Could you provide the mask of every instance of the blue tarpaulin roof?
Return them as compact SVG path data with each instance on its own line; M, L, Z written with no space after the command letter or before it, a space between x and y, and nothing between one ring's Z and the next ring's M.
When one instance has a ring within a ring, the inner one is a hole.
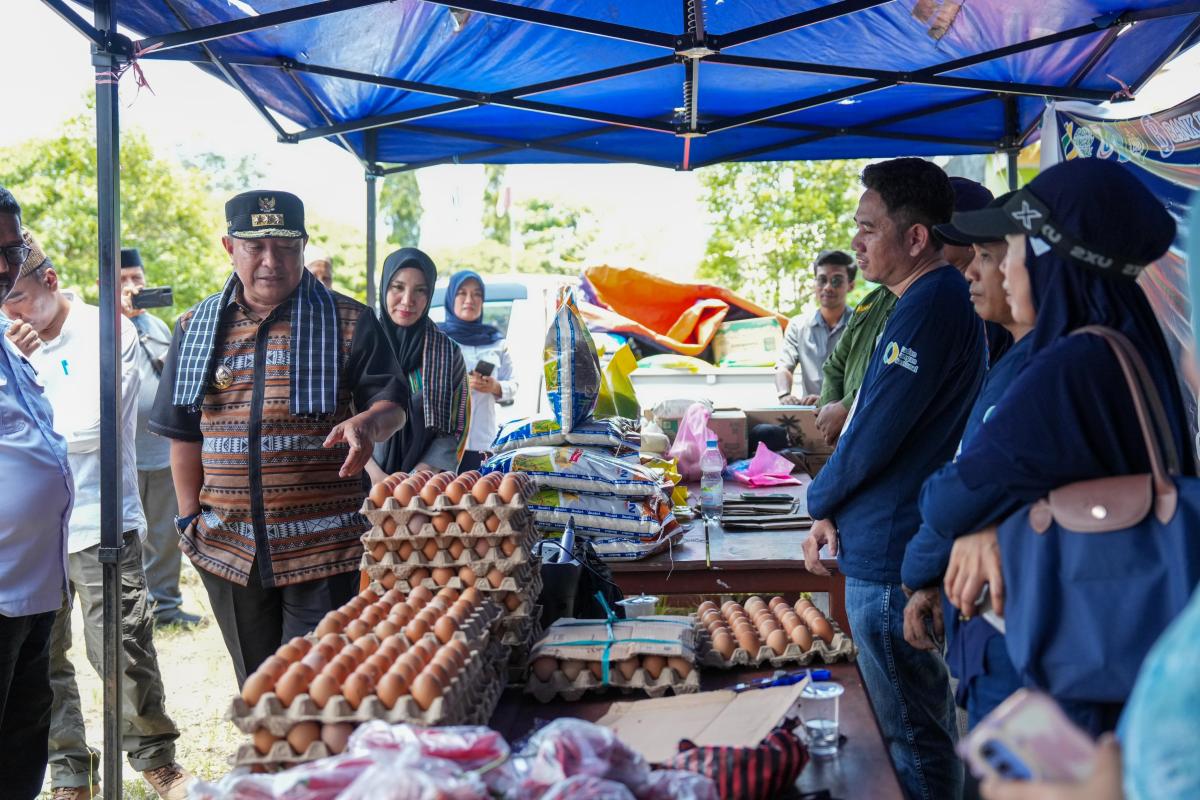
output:
M1143 82L1167 58L1192 41L1200 29L1200 3L1088 0L845 0L838 2L755 0L464 0L451 5L411 0L121 0L115 3L120 23L144 38L134 44L144 58L190 59L240 88L249 100L286 118L277 128L285 141L329 136L367 163L416 167L437 163L577 163L627 161L686 169L727 160L773 160L981 153L1016 147L1032 135L1047 96L1096 101Z

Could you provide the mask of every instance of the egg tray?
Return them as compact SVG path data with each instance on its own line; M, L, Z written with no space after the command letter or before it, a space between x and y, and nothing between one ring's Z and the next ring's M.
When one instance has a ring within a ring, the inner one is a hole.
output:
M532 559L513 565L511 572L505 575L499 586L492 586L485 576L492 567L501 568L496 564L485 564L469 565L478 577L472 585L485 594L501 592L519 592L532 585L536 576L539 580L540 592L540 560ZM404 565L391 566L363 564L362 568L372 580L379 580L387 573L396 574L399 579L395 584L398 589L406 594L416 587L407 578L419 567ZM455 575L444 585L460 591L470 587ZM430 577L422 580L419 584L436 593L442 588Z
M266 755L259 753L253 743L245 742L239 745L234 755L230 757L229 762L233 767L249 767L266 769L281 769L334 755L324 743L319 739L310 744L303 754L296 754L288 743L283 740L276 741Z
M492 683L501 683L501 663L508 658L508 649L493 641L486 646L472 651L463 669L456 675L442 695L433 701L428 709L421 709L410 694L400 697L392 709L388 709L375 694L367 696L355 710L342 694L331 697L322 710L307 693L298 695L289 706L283 706L273 691L265 693L254 707L250 707L240 695L234 698L225 716L242 732L251 734L260 728L266 728L273 736L282 737L297 723L311 721L326 723L348 722L357 723L378 719L394 724L406 722L428 726L458 724L471 715Z
M506 591L502 589L494 589L489 585L485 588L480 588L484 597L499 605L503 612L503 620L515 619L523 617L535 616L540 619L541 607L537 602L541 595L543 588L543 582L540 569L540 562L537 562L537 567L523 584L523 588L515 590L520 602L515 609L510 610L498 599L491 599Z
M448 533L435 537L439 550L432 559L426 557L424 553L415 548L407 560L399 559L398 548L402 540L397 537L374 535L375 529L361 537L365 549L362 564L363 569L369 566L387 566L398 576L405 577L415 568L451 567L472 566L484 567L483 575L494 565L506 573L532 558L532 548L541 537L539 533L532 529L516 531L508 535L517 537L516 547L511 555L505 556L500 547L501 541L508 537L499 533L486 537L493 540L486 556L479 557L473 547L466 547L457 559L452 558L447 549L452 541L461 538ZM383 559L376 559L370 550L382 542L387 549Z
M374 525L380 525L387 518L395 519L397 525L406 524L413 515L420 514L430 516L439 512L457 512L465 510L478 522L483 522L490 514L499 517L502 523L515 519L528 520L529 516L526 507L526 499L532 495L534 488L531 481L526 481L526 491L515 494L507 504L494 492L482 503L468 493L457 503L453 503L444 495L439 495L431 507L418 497L413 497L407 505L401 505L394 497L386 499L382 506L376 506L368 497L359 512ZM514 522L514 527L520 527L520 522Z
M429 539L435 539L440 549L445 549L453 539L476 541L480 539L493 540L495 544L501 539L512 536L520 537L535 530L535 524L530 516L515 515L501 521L496 531L488 530L483 521L477 521L470 529L465 529L455 520L451 521L445 531L439 532L431 522L424 523L414 532L407 529L408 522L398 523L395 532L391 535L386 534L380 524L373 525L362 538L365 546L382 540L389 549L398 549L401 542L407 541L417 547L423 546Z
M497 630L501 643L510 647L523 646L530 646L541 638L543 632L540 621L542 606L534 604L528 614L509 614L500 619L497 626Z
M763 643L754 655L738 645L729 660L725 660L712 646L711 635L701 625L697 629L699 662L702 666L720 669L731 669L741 667L758 667L768 663L775 667L790 665L807 665L819 659L826 664L842 660L851 661L856 659L857 649L852 639L841 631L836 622L829 620L831 626L834 630L832 641L828 643L815 636L809 650L801 650L797 644L789 642L783 653L778 655Z
M526 682L526 692L542 703L548 703L558 697L573 703L590 691L603 691L613 687L627 693L642 691L654 699L670 692L677 694L699 693L700 689L700 670L694 666L686 677L680 678L671 667L664 667L657 678L651 678L647 671L639 666L634 672L631 678L627 679L611 667L609 684L601 683L588 668L583 668L573 682L559 669L552 674L549 681L543 681L529 672Z

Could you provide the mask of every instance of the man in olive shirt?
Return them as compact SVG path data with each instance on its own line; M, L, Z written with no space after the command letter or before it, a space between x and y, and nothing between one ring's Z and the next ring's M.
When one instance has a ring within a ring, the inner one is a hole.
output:
M822 389L820 395L817 426L825 436L826 444L832 446L837 440L853 405L873 351L895 304L897 299L884 285L880 285L866 296L858 305L841 338L824 364Z

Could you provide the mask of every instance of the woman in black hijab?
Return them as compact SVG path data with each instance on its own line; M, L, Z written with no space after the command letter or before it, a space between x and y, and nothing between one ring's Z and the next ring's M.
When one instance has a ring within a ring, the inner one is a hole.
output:
M379 287L379 315L394 350L400 371L408 376L411 393L408 421L402 430L388 440L376 445L370 471L374 481L396 471L412 472L417 469L456 470L461 457L466 439L469 416L466 370L459 348L429 319L430 303L437 277L436 267L428 255L416 248L403 248L392 253L385 259Z

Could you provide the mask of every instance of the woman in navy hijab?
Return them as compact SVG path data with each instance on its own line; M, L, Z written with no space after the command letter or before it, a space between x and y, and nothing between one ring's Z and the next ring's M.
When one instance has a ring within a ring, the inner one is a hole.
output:
M1163 254L1174 240L1175 223L1162 205L1134 175L1118 163L1088 158L1070 161L1046 170L1001 208L955 215L954 226L974 234L1006 235L1009 245L1004 281L1015 320L1033 326L1028 363L959 457L929 480L938 482L937 504L922 504L926 521L942 530L980 530L1061 486L1082 480L1149 472L1150 465L1125 378L1106 341L1094 335L1069 335L1087 325L1101 325L1123 332L1143 358L1164 405L1169 424L1164 445L1174 446L1182 475L1195 475L1184 403L1170 352L1150 305L1135 280L1140 269ZM995 533L968 536L956 542L946 580L947 597L965 614L971 615L983 581L999 585ZM1094 731L1111 728L1119 708L1080 707L1073 716Z

